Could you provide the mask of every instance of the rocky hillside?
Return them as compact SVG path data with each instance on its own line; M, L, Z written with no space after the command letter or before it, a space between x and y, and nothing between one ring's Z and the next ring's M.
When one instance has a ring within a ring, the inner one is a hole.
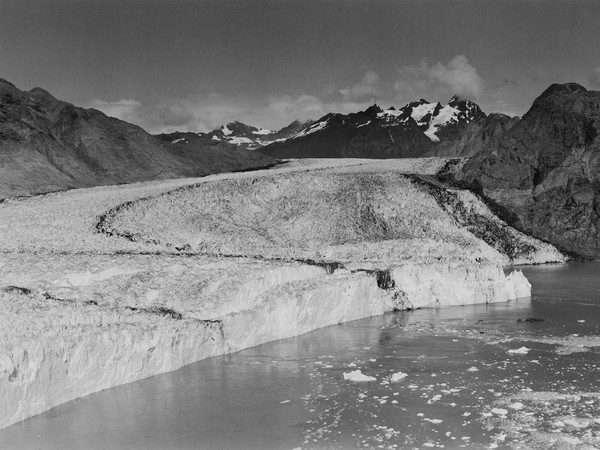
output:
M273 160L267 156L231 150L224 154L215 153L183 152L164 145L139 127L111 117L93 109L83 109L57 99L41 88L35 88L29 91L22 91L7 81L0 79L0 198L36 194L81 187L127 183L145 180L198 176L218 171L243 169L271 164Z
M224 149L234 149L255 150L271 143L285 140L295 135L312 124L312 121L302 122L296 120L287 126L277 131L273 131L259 128L236 121L220 127L208 133L198 132L177 132L155 135L162 142L181 146L191 144L205 148Z
M456 133L454 139L442 141L431 150L426 156L463 157L469 157L474 155L488 145L492 146L496 145L501 135L519 121L519 117L510 117L506 115L498 113L491 113L483 120L469 123Z
M458 178L483 191L489 197L514 214L513 221L516 226L537 237L545 239L564 249L589 257L600 258L600 141L598 131L600 127L600 92L590 91L575 83L552 85L535 100L531 108L519 121L496 138L491 139L483 149L467 162L459 173Z
M277 158L336 157L383 158L414 157L422 156L429 153L442 156L460 155L466 152L463 147L475 147L475 143L464 137L467 129L479 130L487 117L475 103L454 96L447 105L443 106L439 103L430 103L423 99L408 104L397 110L392 107L386 110L374 105L364 111L347 115L339 114L329 114L321 118L310 126L286 140L275 142L259 150L264 153Z

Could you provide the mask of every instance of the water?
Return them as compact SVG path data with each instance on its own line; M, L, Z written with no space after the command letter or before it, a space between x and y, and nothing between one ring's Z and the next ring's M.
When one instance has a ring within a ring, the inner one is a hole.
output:
M600 447L600 263L573 264L529 267L523 270L533 285L533 298L510 303L395 313L323 329L303 336L260 346L232 355L208 359L168 374L161 375L79 399L0 431L0 449L213 449L374 448L517 448L567 448L585 444ZM374 382L344 381L343 374L357 369L378 379ZM408 376L396 384L389 381L390 375L402 371ZM544 319L536 322L517 321L528 318ZM509 353L527 347L527 353Z

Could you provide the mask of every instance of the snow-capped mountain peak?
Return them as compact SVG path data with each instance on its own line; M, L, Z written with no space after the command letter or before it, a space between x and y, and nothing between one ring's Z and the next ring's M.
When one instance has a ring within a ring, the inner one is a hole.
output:
M295 121L278 131L273 131L248 125L238 121L234 121L226 124L207 133L199 132L176 132L157 136L161 141L179 145L186 144L196 144L201 143L207 146L228 146L233 145L241 149L254 150L271 143L287 139L301 131L312 124L312 122L305 122Z

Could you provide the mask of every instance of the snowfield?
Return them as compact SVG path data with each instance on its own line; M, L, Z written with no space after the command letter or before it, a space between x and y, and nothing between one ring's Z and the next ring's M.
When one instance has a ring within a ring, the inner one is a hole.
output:
M504 301L530 295L530 285L518 270L506 276L502 268L514 261L529 262L561 261L565 258L552 247L519 234L502 223L471 193L430 186L425 182L447 164L444 158L410 160L298 160L270 170L92 188L0 202L0 429L74 398L174 369L207 357L305 333L321 327L401 309ZM485 235L478 235L478 226L485 226Z

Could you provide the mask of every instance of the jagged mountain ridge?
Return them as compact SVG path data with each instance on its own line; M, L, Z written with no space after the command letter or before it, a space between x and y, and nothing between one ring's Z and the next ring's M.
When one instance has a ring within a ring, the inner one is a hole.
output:
M423 156L433 151L440 142L458 141L468 126L482 124L487 117L475 102L454 97L443 107L439 102L431 103L423 99L410 103L399 109L391 108L383 110L375 104L364 111L345 115L330 113L316 121L310 126L286 140L270 144L259 151L277 158L337 157L388 158Z
M457 175L460 180L480 189L487 195L515 215L513 221L516 226L535 236L549 241L562 248L587 257L600 258L600 91L590 91L575 83L554 84L544 91L533 103L529 111L516 123L471 158Z
M267 165L275 162L265 155L229 150L225 153L199 149L183 152L161 144L158 140L139 127L106 115L98 110L80 108L56 98L42 88L35 88L29 91L22 91L8 81L0 79L0 198L44 193L74 188L171 178L199 176L218 171L227 171Z
M238 148L248 150L255 150L271 143L284 140L293 136L312 124L312 121L303 122L296 120L285 127L277 131L273 131L255 127L238 121L231 122L207 133L199 132L177 132L155 135L162 142L167 142L173 144L191 144L204 145L208 147L219 148Z

